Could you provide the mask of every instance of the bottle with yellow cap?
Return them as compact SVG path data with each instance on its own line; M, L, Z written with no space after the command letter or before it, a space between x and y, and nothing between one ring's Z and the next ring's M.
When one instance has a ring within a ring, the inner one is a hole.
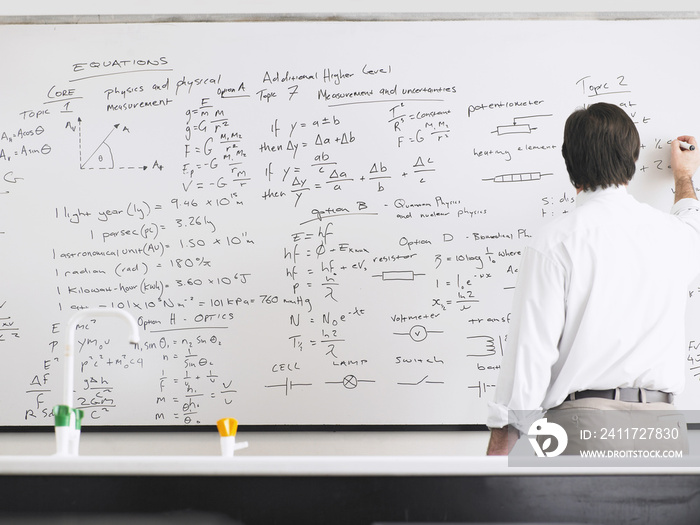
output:
M243 442L236 444L235 437L238 426L238 421L233 418L224 418L217 421L217 427L220 435L221 455L224 457L233 457L235 450L246 448L248 446L248 442Z

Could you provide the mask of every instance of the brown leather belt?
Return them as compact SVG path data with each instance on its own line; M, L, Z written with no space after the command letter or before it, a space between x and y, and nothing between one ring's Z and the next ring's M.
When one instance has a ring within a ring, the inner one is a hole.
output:
M569 394L569 400L588 398L601 398L626 402L652 403L654 402L673 403L673 394L655 390L649 390L641 388L617 388L606 390L590 390L580 391Z

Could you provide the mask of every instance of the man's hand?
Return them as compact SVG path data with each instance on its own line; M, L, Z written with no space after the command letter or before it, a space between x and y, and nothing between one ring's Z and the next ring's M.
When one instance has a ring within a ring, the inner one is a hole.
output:
M684 198L690 198L697 199L696 193L694 189L692 178L694 174L700 166L700 150L694 137L690 136L680 136L671 143L671 165L675 181L675 203ZM694 146L695 150L682 149L680 143L682 141Z
M487 449L487 455L508 455L515 444L519 437L519 432L514 428L509 425L507 425L501 428L492 428L490 440Z

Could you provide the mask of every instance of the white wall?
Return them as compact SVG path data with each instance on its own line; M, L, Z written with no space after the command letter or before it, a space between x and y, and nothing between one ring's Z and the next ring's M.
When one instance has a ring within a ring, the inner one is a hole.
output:
M0 6L0 16L155 14L214 14L229 13L240 14L263 13L484 13L544 13L548 12L575 13L654 12L679 13L688 12L692 3L685 0L570 0L564 2L557 0L297 0L201 0L195 2L188 0L122 0L118 2L87 0L66 0L62 2L43 0L34 0L30 2L3 2Z
M89 0L67 0L62 2L35 0L31 2L1 2L0 17L103 15L198 14L272 14L279 13L302 14L306 13L325 14L457 13L466 16L488 13L505 16L515 16L519 13L562 13L593 17L609 13L624 13L632 19L640 13L664 13L670 16L700 16L700 11L688 12L688 0L572 0L565 2L558 0L298 0L183 0L123 0L116 2ZM378 454L393 455L414 454L483 455L488 437L486 432L402 432L276 432L243 434L239 439L250 441L250 448L241 453L272 455L323 455L346 454L373 455ZM103 454L207 455L218 453L218 437L215 432L149 433L86 433L81 440L81 452L86 455ZM54 452L53 433L44 432L26 433L0 433L0 454L50 454Z

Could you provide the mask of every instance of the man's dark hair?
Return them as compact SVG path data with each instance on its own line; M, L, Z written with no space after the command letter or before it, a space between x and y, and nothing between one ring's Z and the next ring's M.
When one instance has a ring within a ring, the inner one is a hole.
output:
M639 134L634 124L625 111L618 106L606 103L596 103L584 109L580 109L571 114L565 124L562 152L571 181L575 187L587 190L612 186L626 185L633 177L640 149L640 141Z

